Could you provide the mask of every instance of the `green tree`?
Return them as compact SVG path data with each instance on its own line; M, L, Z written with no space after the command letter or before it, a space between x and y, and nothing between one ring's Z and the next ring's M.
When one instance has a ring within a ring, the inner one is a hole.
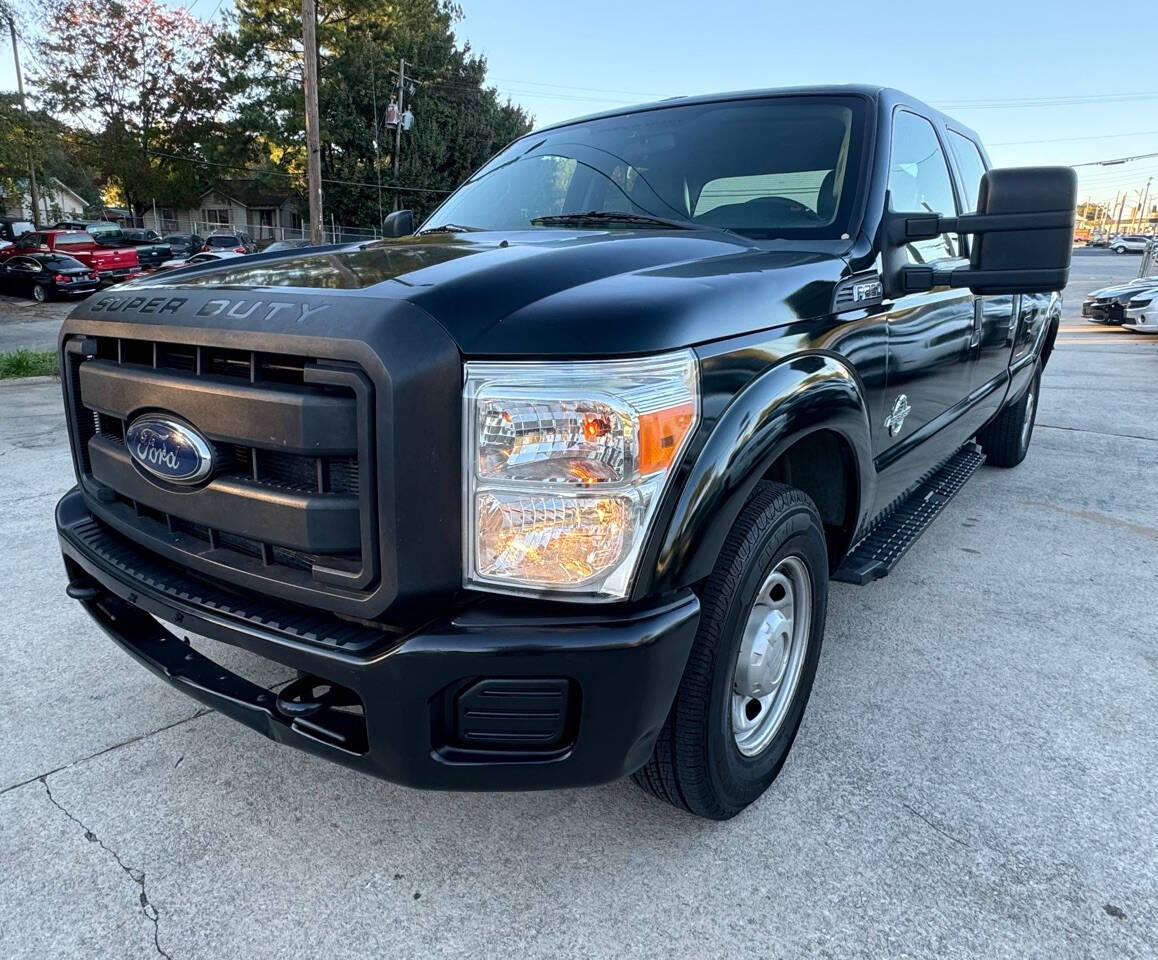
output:
M45 0L48 31L37 45L38 61L32 79L39 103L76 123L84 160L97 170L104 185L138 216L157 198L181 205L197 195L199 184L182 158L198 154L198 145L222 130L226 101L223 95L222 61L215 28L157 0Z
M424 214L498 148L530 128L529 117L518 107L500 102L495 90L484 88L486 61L456 41L452 28L461 11L446 0L318 0L319 111L325 212L344 224L372 225L378 221L379 179L384 210L393 209L396 201ZM236 29L222 37L221 49L234 65L228 91L238 101L237 123L251 142L257 138L269 145L268 162L278 171L304 176L304 111L301 82L301 25L299 0L237 0ZM408 62L404 101L415 117L411 131L404 132L398 186L424 188L419 191L394 191L394 133L383 122L388 104L399 95L398 63L402 57Z
M99 194L94 179L95 174L83 161L83 150L77 140L75 132L43 111L29 108L26 114L20 110L17 94L3 91L0 95L0 176L0 194L12 196L19 194L27 195L28 168L30 152L42 189L46 187L50 178L56 177L83 196L95 201ZM39 216L43 220L43 206Z

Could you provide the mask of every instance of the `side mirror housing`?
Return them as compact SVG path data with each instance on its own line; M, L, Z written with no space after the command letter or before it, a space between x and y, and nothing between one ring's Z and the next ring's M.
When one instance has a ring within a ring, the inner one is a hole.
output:
M944 233L965 233L973 235L970 268L944 271L928 266L904 265L888 285L898 293L920 292L942 286L967 287L977 295L1046 293L1063 289L1068 281L1076 207L1077 179L1072 167L1031 167L988 170L981 180L976 214L945 218L936 214L889 214L886 227L888 244L898 248L913 240L934 237Z
M409 209L402 209L389 214L383 221L383 232L386 237L395 238L409 236L414 233L414 224L413 211Z

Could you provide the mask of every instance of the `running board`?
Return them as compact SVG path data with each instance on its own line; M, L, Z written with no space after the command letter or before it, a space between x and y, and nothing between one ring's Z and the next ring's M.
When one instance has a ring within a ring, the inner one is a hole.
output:
M894 568L901 558L983 463L985 458L976 444L971 443L964 446L947 461L919 483L917 487L859 541L832 576L834 580L862 585L885 576Z

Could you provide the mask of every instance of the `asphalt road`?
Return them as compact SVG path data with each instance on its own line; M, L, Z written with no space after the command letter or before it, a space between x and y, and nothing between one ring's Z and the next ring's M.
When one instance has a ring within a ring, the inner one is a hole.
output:
M793 753L774 787L742 816L721 825L683 816L624 783L591 790L523 795L420 793L371 780L270 742L192 703L132 663L67 600L51 522L51 505L72 481L55 383L0 385L0 580L6 587L0 634L0 951L3 957L125 958L530 956L1039 957L1155 958L1158 951L1158 621L1154 606L1158 551L1158 341L1082 324L1072 313L1084 290L1136 270L1137 260L1093 253L1076 256L1064 331L1044 381L1038 425L1027 461L1014 471L983 467L888 579L862 588L834 584L824 649L812 699Z

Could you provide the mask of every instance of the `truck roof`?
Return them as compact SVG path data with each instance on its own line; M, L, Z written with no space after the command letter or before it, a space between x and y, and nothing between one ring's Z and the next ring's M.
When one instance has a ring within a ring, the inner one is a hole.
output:
M674 106L702 104L735 100L764 98L777 96L859 96L889 106L902 104L917 108L921 112L937 116L944 122L980 142L975 131L926 103L900 90L880 85L862 84L816 85L757 89L667 98L662 100L620 107L567 120L536 129L526 136L583 122Z

